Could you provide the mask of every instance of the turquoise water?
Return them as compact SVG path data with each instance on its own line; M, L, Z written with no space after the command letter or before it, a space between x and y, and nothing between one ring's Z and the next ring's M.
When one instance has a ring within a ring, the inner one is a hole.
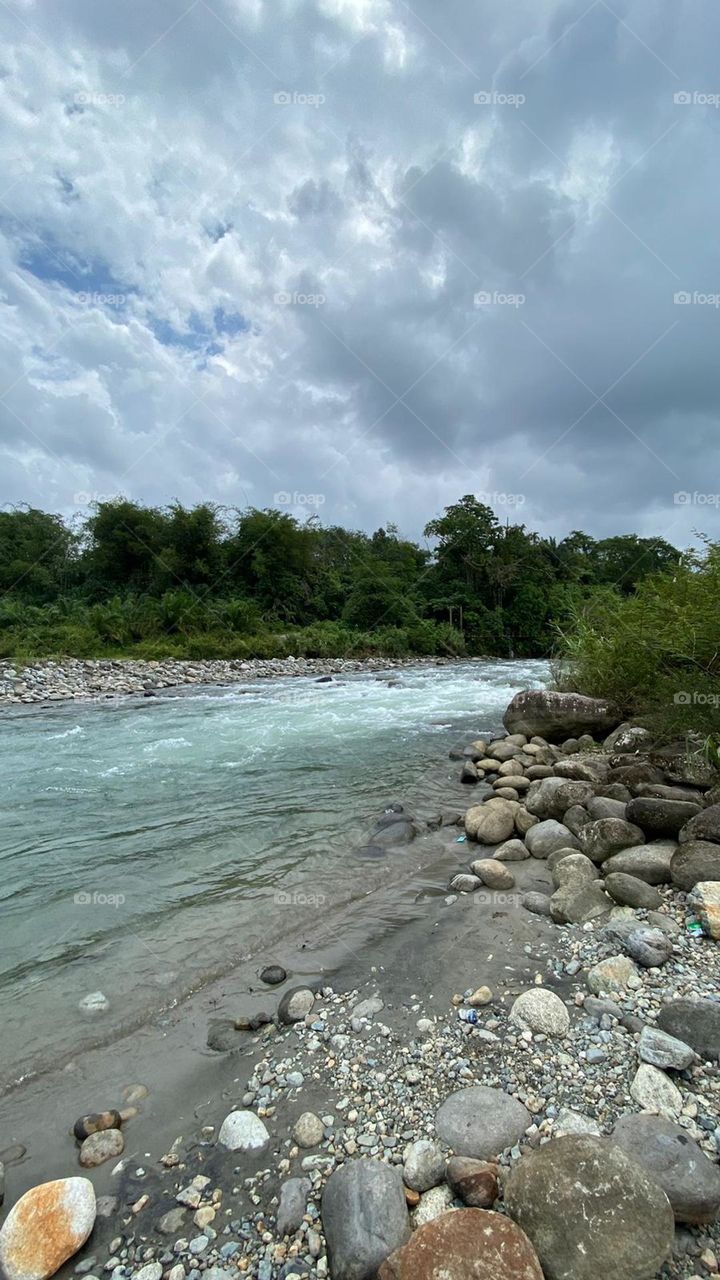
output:
M548 671L542 662L486 662L410 668L378 675L356 675L325 685L301 678L254 682L225 689L196 688L171 696L0 712L0 922L0 1017L3 1029L2 1078L5 1082L123 1030L287 932L307 913L362 894L372 868L352 856L383 808L397 799L426 816L447 801L448 778L457 779L458 765L448 763L447 748L465 733L499 726L503 710L517 688L544 683ZM79 1011L79 1001L100 990L110 1007L94 1016Z

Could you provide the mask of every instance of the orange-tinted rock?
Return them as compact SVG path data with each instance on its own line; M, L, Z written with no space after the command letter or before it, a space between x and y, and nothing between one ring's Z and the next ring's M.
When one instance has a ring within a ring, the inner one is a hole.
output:
M532 1245L518 1226L502 1215L474 1208L459 1210L452 1210L417 1230L406 1245L394 1252L382 1265L378 1273L379 1280L543 1280L543 1273Z
M485 1209L491 1208L498 1196L497 1165L464 1157L453 1157L447 1161L446 1174L447 1181L455 1193L467 1206Z
M0 1264L8 1280L47 1280L71 1257L80 1249L92 1231L96 1214L96 1199L93 1185L87 1178L71 1177L42 1184L31 1189L13 1206L0 1232Z

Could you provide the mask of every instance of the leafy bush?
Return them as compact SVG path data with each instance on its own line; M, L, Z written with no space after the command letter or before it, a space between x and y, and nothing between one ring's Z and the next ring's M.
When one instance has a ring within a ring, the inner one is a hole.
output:
M720 603L720 544L709 544L704 557L688 556L675 570L644 579L633 596L621 596L611 588L595 594L589 603L576 611L571 628L563 634L564 681L580 692L611 698L627 716L642 716L662 734L669 737L689 730L710 733L720 721L720 654L719 633Z

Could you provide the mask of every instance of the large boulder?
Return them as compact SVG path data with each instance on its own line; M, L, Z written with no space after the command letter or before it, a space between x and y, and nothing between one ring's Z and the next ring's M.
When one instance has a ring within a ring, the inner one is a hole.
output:
M625 722L615 730L605 739L603 746L605 750L616 752L641 752L647 750L652 745L652 734L645 728Z
M557 889L550 899L550 915L555 922L561 924L566 923L583 924L589 921L600 921L610 914L613 904L606 894L603 885L600 881L585 881L566 884Z
M580 842L565 825L553 819L549 819L540 822L530 828L525 837L526 846L533 857L540 859L547 859L550 854L559 849L576 850L580 848Z
M606 891L617 904L627 906L632 908L657 909L662 905L663 900L657 889L637 877L619 872L613 872L605 877L604 886Z
M523 1228L537 1251L546 1280L647 1280L654 1277L670 1253L674 1230L673 1212L665 1192L648 1176L644 1169L608 1140L591 1136L565 1136L548 1143L523 1158L509 1176L504 1194L509 1215Z
M468 837L486 845L499 845L510 839L515 830L515 810L509 801L499 798L493 798L480 805L471 807L465 815L465 830Z
M457 1091L449 1096L437 1111L435 1127L437 1134L456 1154L468 1156L481 1160L493 1159L517 1143L532 1122L531 1114L521 1103L501 1090L479 1085Z
M555 794L566 784L564 779L553 776L532 782L525 799L525 806L527 811L539 819L546 819L553 816L555 806L554 802Z
M690 892L687 899L689 907L697 917L702 926L705 933L714 940L720 940L720 881L699 881Z
M375 1280L378 1269L386 1258L405 1243L410 1233L409 1219L400 1171L380 1161L368 1159L350 1160L332 1173L324 1189L321 1206L322 1224L327 1243L331 1272L335 1280Z
M609 817L593 821L583 828L580 838L581 847L587 856L598 865L603 863L617 853L645 843L645 835L641 828L622 818Z
M681 844L691 841L709 841L720 845L720 804L716 804L705 809L691 819L684 825L679 834L679 840Z
M677 845L671 841L660 841L635 846L614 854L603 863L603 872L606 876L617 872L634 876L648 884L657 885L671 883L671 864Z
M672 938L663 930L646 926L641 926L630 931L626 937L623 945L627 953L633 960L644 968L661 967L670 959L673 949Z
M530 736L539 735L550 741L563 741L570 737L588 733L594 736L604 736L619 724L620 717L615 708L606 700L590 698L576 693L562 693L549 690L526 690L515 695L508 707L503 718L505 726L510 733L521 732Z
M644 1026L639 1038L637 1049L640 1060L661 1070L685 1070L696 1061L696 1054L690 1046L656 1027Z
M692 1000L688 999L672 1000L662 1008L658 1016L658 1026L664 1031L689 1045L704 1059L716 1060L720 1059L720 1002L707 999Z
M626 819L642 828L648 838L676 836L683 826L702 810L700 805L686 801L640 796L631 800L627 807Z
M244 1153L263 1150L270 1143L270 1136L262 1120L253 1112L249 1110L235 1110L228 1114L221 1126L218 1136L218 1143L233 1152L240 1151Z
M576 805L587 806L594 798L594 786L591 782L566 780L561 780L561 786L556 789L552 798L549 816L562 819L567 810Z
M720 845L709 841L695 840L681 844L673 856L670 868L672 883L678 888L687 892L701 881L720 881Z
M47 1280L82 1247L92 1231L96 1216L96 1197L92 1183L85 1177L69 1177L41 1184L30 1189L13 1205L0 1231L0 1266L7 1280Z
M720 1213L720 1169L708 1159L685 1130L664 1117L648 1114L632 1115L621 1116L613 1129L612 1139L634 1160L642 1166L667 1195L677 1221L682 1223L701 1224L713 1222Z
M469 1208L446 1213L416 1230L409 1243L392 1255L380 1268L378 1280L543 1280L543 1274L536 1253L522 1229L502 1215L476 1208Z
M558 858L553 854L553 863L551 871L553 884L556 889L568 884L579 885L586 882L598 879L599 873L596 867L584 854L577 852L568 852L564 857Z

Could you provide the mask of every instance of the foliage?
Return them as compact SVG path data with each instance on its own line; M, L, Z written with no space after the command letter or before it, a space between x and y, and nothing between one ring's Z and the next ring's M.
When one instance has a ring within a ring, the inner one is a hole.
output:
M290 514L272 509L229 510L212 505L147 507L125 499L98 503L79 529L69 527L59 516L25 508L0 512L0 657L120 655L214 657L471 654L547 656L575 618L588 635L585 609L619 608L644 580L644 574L679 564L681 555L661 539L640 539L632 535L597 541L577 530L558 544L508 522L501 524L492 509L468 494L425 527L434 550L402 538L392 523L372 534L321 524L316 516L302 524Z
M673 570L657 573L641 581L634 595L624 596L608 586L599 590L585 606L575 610L570 628L563 635L563 650L568 666L568 679L579 691L614 699L626 715L641 715L667 737L691 730L711 734L720 721L720 646L718 642L718 618L720 614L720 544L709 543L703 555L690 554L682 558Z

